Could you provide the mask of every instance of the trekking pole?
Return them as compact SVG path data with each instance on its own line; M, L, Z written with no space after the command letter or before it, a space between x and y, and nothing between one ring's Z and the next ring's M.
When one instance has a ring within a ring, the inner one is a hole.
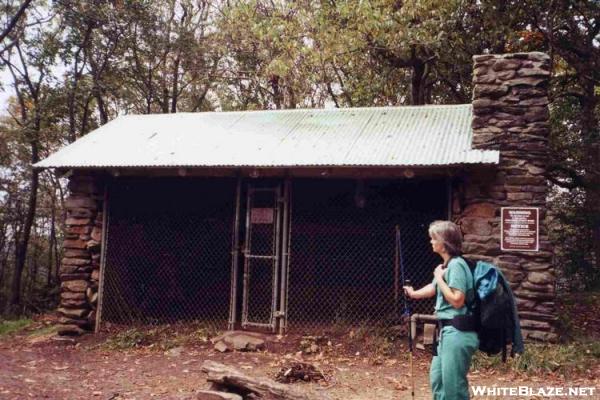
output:
M411 314L410 303L405 292L404 294L404 309L403 316L408 318L408 330L409 352L410 375L411 383L411 398L415 399L415 386L413 362L413 350L412 329ZM396 224L396 236L397 252L400 264L400 268L401 278L405 286L410 286L411 284L410 280L405 278L405 272L402 254L400 227Z

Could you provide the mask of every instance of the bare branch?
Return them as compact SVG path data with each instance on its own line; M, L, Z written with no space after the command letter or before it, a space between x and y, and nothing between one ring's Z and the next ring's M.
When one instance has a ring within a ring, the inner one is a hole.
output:
M21 17L29 6L32 0L25 0L24 2L19 8L16 14L12 17L7 26L0 34L0 42L2 42L6 36L8 36L14 28L18 22Z

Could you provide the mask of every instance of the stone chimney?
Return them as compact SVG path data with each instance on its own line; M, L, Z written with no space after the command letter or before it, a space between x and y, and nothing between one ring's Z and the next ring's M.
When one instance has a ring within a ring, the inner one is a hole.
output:
M525 337L541 340L556 340L555 275L552 265L552 247L548 240L545 224L548 185L545 176L548 154L549 116L547 91L550 74L549 57L543 52L496 55L480 55L474 57L473 92L473 148L500 151L500 163L494 170L482 169L468 173L454 192L453 212L465 234L465 252L476 258L482 258L493 262L501 268L511 284L517 298L523 332ZM505 206L516 207L540 207L540 246L537 252L505 251L500 250L500 209Z

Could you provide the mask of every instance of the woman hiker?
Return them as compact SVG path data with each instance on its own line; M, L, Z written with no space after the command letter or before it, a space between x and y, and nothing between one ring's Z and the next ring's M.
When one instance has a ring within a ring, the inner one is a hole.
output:
M462 235L459 227L454 223L447 221L434 221L429 228L429 234L433 251L441 256L443 260L443 264L438 265L434 271L434 279L431 283L418 290L414 290L411 286L404 286L405 294L414 299L422 299L436 296L435 307L435 313L442 327L436 355L433 357L430 369L430 382L434 400L450 400L469 399L469 390L467 375L474 352L478 349L479 344L477 333L462 325L460 330L454 327L456 321L470 321L464 317L453 318L470 314L467 305L474 297L474 286L472 274L465 260L460 257L462 253Z

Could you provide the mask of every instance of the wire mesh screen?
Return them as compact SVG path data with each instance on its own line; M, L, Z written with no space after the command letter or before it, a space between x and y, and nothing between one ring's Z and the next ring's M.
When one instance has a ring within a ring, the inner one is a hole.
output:
M436 219L444 219L447 214L447 201L446 186L444 180L420 181L388 181L376 180L363 182L351 180L295 180L292 185L292 201L288 303L288 323L290 328L336 324L350 324L365 323L389 326L398 323L403 308L403 294L400 268L395 264L395 225L401 227L402 251L406 279L410 279L416 288L433 281L432 270L441 261L431 250L427 230L429 223ZM413 302L413 312L433 313L433 300Z
M229 313L232 239L232 232L235 209L235 181L227 179L172 179L121 180L114 182L109 191L109 214L104 279L102 320L119 323L168 323L180 320L194 320L213 321L216 326L226 326Z
M275 305L274 291L276 283L277 253L277 216L276 210L278 194L275 190L259 190L252 190L248 197L248 202L247 206L250 212L246 234L246 261L244 274L246 283L244 290L245 295L244 324L248 323L261 324L271 324Z

